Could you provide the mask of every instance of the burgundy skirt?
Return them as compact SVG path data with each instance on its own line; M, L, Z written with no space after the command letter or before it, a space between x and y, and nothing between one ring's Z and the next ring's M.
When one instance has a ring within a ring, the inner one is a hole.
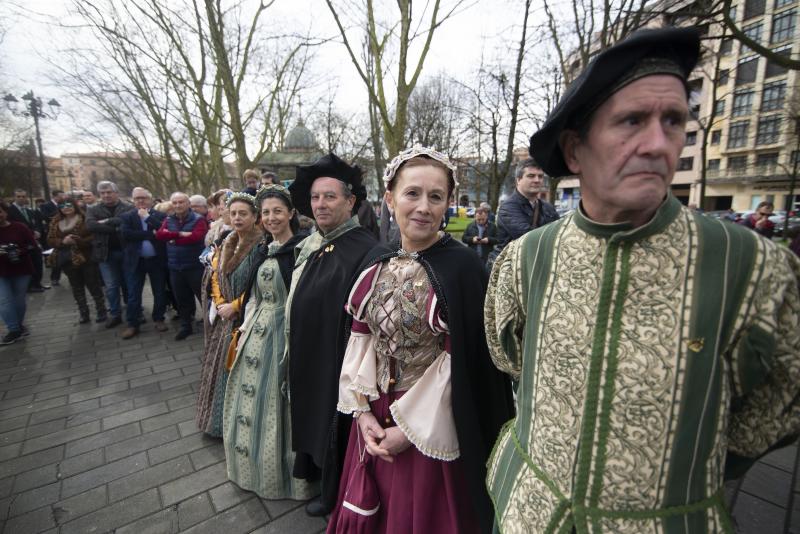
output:
M380 504L377 533L396 534L425 534L435 532L439 534L466 534L479 532L460 458L453 461L441 461L425 456L412 445L396 457L392 463L367 455L366 457L371 464L380 498ZM358 427L355 418L351 430L342 473L336 507L331 514L326 534L336 534L336 528L350 472L358 460ZM388 395L382 394L379 399L371 403L371 410L379 422L390 416ZM403 392L393 394L394 399L400 398Z

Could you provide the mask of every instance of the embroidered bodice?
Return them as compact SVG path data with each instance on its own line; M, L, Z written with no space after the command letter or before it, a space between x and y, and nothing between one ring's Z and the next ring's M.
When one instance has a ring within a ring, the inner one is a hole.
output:
M366 307L364 320L373 334L374 345L377 356L377 384L381 392L388 392L390 378L396 378L395 390L404 391L413 385L442 351L444 333L434 332L427 323L426 314L429 300L430 286L425 270L420 263L410 258L392 258L379 273L372 293ZM391 368L393 359L395 368L392 377Z

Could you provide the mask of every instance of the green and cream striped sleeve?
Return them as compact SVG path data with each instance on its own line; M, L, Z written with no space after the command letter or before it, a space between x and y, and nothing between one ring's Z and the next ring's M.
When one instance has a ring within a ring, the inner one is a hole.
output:
M764 273L754 293L754 307L748 327L739 340L733 352L731 371L739 378L734 380L733 403L729 431L729 450L735 454L749 458L757 458L783 439L800 434L800 291L798 285L800 281L800 260L785 247L770 243L765 254Z
M486 298L484 311L487 342L494 365L500 370L509 374L515 381L519 379L522 365L523 342L522 337L526 320L526 314L522 302L521 266L520 257L524 239L518 239L506 246L495 261L490 277Z

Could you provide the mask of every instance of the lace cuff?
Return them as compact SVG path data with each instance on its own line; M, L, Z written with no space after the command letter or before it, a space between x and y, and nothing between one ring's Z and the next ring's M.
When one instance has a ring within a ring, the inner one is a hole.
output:
M377 357L374 347L372 334L354 330L351 333L346 350L339 379L339 390L337 410L343 413L348 414L370 410L369 401L377 400L379 396L377 388Z
M418 450L425 455L438 460L451 461L459 457L460 453L452 409L451 388L451 355L443 351L428 368L420 379L399 399L393 403L390 408L394 420L400 429Z

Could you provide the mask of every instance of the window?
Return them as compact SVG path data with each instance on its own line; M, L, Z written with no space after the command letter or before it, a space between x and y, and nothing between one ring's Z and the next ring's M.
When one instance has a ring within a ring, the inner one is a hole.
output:
M751 57L740 61L737 70L735 86L741 85L754 82L756 78L757 67L758 63L758 57Z
M718 116L724 114L725 110L725 101L724 99L720 99L715 102L715 114Z
M732 107L731 116L736 117L750 114L751 113L754 91L749 90L747 91L738 91L734 94Z
M798 152L797 150L793 150L790 157L790 165L795 165L795 161L796 163L798 160Z
M773 62L768 60L765 70L765 78L769 78L786 74L787 69ZM785 56L790 56L791 52L791 45L788 45L772 51L777 54Z
M709 159L707 163L707 170L714 171L718 171L720 168L720 159Z
M720 144L721 140L721 130L715 130L711 132L711 144L714 145Z
M728 85L727 84L729 81L729 70L727 69L723 69L719 71L718 84L720 86Z
M749 121L745 120L732 123L730 126L727 147L730 148L737 148L746 146L749 126Z
M761 111L774 111L782 108L785 96L786 86L786 80L764 84L762 94Z
M725 56L730 55L732 51L733 43L733 38L726 38L721 41L719 52L721 56Z
M737 19L737 7L736 5L732 5L729 10L729 16L732 21L736 21Z
M756 143L758 145L769 144L778 142L780 133L781 117L779 116L773 116L759 119L757 128Z
M777 43L791 39L794 33L795 25L795 18L796 10L793 9L776 15L773 18L772 30L770 40L771 43Z
M749 38L758 43L761 43L763 31L763 24L761 21L748 25L743 28L743 33Z
M686 146L691 146L696 144L697 140L697 133L696 131L686 132L685 145Z
M678 162L677 171L682 171L691 170L693 167L693 157L683 157L685 158L680 158Z
M728 164L727 169L733 172L742 172L746 169L747 165L747 156L737 156L733 157L728 157Z
M795 2L797 0L775 0L775 8L776 10L782 7L787 6Z
M759 170L772 169L777 166L778 160L778 152L772 152L770 153L764 153L756 155L756 166Z
M746 0L744 10L744 16L743 20L747 20L755 16L764 14L766 1L764 0Z

